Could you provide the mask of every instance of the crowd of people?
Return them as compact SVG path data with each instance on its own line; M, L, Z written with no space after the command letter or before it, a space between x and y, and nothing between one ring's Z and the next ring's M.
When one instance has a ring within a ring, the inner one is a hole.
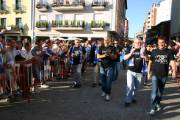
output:
M102 92L101 96L107 101L111 101L111 90L113 81L120 79L119 75L120 69L127 70L127 86L125 102L125 107L129 107L132 103L136 103L136 94L143 80L144 85L147 85L149 79L152 83L151 108L149 114L152 115L161 110L161 102L165 84L170 74L172 78L176 78L180 64L180 47L179 42L173 41L169 45L165 37L158 37L157 44L146 44L139 38L135 39L131 45L126 41L120 44L121 40L111 40L109 39L88 41L81 41L78 37L75 41L45 40L37 39L34 45L26 39L17 42L14 38L5 41L3 34L0 37L0 100L9 97L14 97L22 92L33 91L38 87L41 88L45 88L49 87L45 82L55 80L58 78L65 78L69 76L73 76L73 88L81 88L82 84L82 76L87 67L93 67L94 77L92 81L92 87L95 87L101 84Z

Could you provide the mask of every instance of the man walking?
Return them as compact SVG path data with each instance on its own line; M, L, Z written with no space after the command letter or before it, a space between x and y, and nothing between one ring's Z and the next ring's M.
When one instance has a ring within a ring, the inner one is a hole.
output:
M176 66L175 59L171 51L172 50L167 49L166 46L166 38L164 37L158 37L158 49L153 50L152 52L148 66L148 78L150 78L150 73L152 70L152 85L151 102L151 109L149 113L150 115L154 115L155 113L156 112L161 110L160 102L162 98L162 95L164 90L165 84L168 78L169 64L171 65L172 69L172 77L175 78L176 76Z
M80 88L81 86L81 84L82 80L81 82L82 76L82 63L84 59L85 50L83 48L80 44L80 40L78 39L76 40L75 41L75 45L71 47L70 52L71 63L73 68L74 74L74 79L75 79L74 83L72 87L76 88Z
M125 103L125 107L126 107L130 106L131 102L134 103L136 103L136 99L135 98L137 89L138 89L141 83L142 77L142 73L141 73L143 65L143 60L144 56L143 49L141 49L142 45L142 41L139 39L135 39L133 44L133 48L131 49L130 53L124 56L124 60L128 60L127 75L127 87Z
M104 40L104 45L100 47L98 52L97 57L99 59L101 59L101 63L100 72L102 83L102 90L103 92L101 96L106 98L105 99L106 101L110 101L110 96L111 92L112 82L114 78L114 72L113 74L114 70L113 72L114 66L114 60L117 59L117 54L113 45L112 47L110 44L110 40Z

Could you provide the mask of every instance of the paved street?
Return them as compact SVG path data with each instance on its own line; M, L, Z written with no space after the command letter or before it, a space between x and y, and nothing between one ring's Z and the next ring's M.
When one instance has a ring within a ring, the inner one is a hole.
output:
M61 80L54 82L50 82L49 84L51 87L45 90L40 90L40 92L37 92L32 95L32 100L30 104L27 103L27 101L21 101L14 103L0 103L0 120L180 120L180 98L179 94L180 92L180 88L173 81L169 81L166 88L163 102L164 110L151 118L146 114L149 110L150 94L150 87L142 87L137 97L137 104L132 104L129 108L125 108L123 103L124 99L125 87L125 71L122 71L121 70L119 80L113 83L112 98L111 102L105 102L103 98L99 95L101 94L100 87L92 88L91 86L93 75L90 67L84 75L83 87L79 89L74 89L68 86L72 85L71 80Z

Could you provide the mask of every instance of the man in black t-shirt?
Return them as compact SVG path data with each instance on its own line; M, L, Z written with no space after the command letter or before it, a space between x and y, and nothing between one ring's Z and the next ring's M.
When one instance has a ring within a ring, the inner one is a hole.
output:
M135 95L136 97L136 92L139 87L141 83L142 77L142 73L141 73L143 65L144 52L142 48L141 50L142 45L142 41L139 39L135 39L133 44L133 48L131 50L129 54L128 52L128 54L124 56L124 60L127 60L128 61L127 74L127 89L126 94L125 107L128 107L132 101L133 104L134 103L136 102Z
M75 79L73 87L78 88L82 87L81 86L82 69L82 63L84 59L84 55L85 51L81 45L80 44L80 40L76 39L78 40L75 40L75 45L71 47L70 52L70 56L71 60L70 61L72 65L74 73L74 79Z
M149 113L150 115L154 115L156 111L160 111L161 110L160 103L162 96L164 90L165 84L168 78L169 64L172 66L172 71L173 69L172 76L174 79L176 76L176 66L175 59L173 55L171 50L167 49L165 46L166 43L165 42L166 38L162 37L159 37L158 40L158 49L153 50L152 52L148 66L148 78L150 78L150 73L152 70L152 86L151 103L151 109Z
M100 47L98 51L97 58L100 59L101 59L101 63L100 72L102 83L102 92L103 90L102 96L104 97L105 95L105 100L108 101L110 100L111 88L113 79L114 79L113 69L114 67L114 60L117 59L117 54L116 54L114 46L111 46L110 44L110 40L104 40L104 46Z
M118 79L118 75L120 70L120 56L122 52L122 46L119 45L119 41L118 40L114 40L114 44L115 50L117 54L117 59L113 61L115 61L114 72L114 78L115 76L114 80L117 80Z
M130 53L131 47L128 43L129 42L125 41L124 44L122 51L125 55L129 53ZM126 70L127 70L127 66L128 62L125 60L122 61L123 69Z

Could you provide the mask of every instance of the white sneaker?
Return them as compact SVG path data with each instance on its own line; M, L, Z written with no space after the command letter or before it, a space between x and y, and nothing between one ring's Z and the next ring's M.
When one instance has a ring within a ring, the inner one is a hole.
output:
M159 112L161 110L161 106L159 105L155 106L157 107L156 111Z
M50 86L43 84L39 87L42 88L48 88Z
M106 102L107 101L110 101L110 95L107 94L105 97Z
M154 115L156 111L153 109L151 109L149 113L149 115Z
M104 91L101 95L101 97L104 97L106 94Z
M34 86L30 88L30 91L33 92L35 91L35 87Z
M5 99L0 99L0 103L7 103L8 102L8 98L3 98Z

